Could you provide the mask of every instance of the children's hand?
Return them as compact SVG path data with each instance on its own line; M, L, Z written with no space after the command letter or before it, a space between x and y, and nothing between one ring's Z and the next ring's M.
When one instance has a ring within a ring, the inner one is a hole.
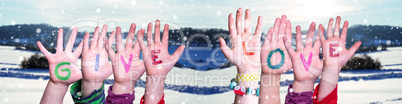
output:
M113 64L114 82L112 91L116 94L128 93L132 93L134 89L135 85L138 80L143 74L145 72L145 68L144 64L139 58L140 51L140 47L138 41L135 41L134 48L133 45L133 41L135 33L136 25L133 23L130 28L128 35L126 39L126 44L125 48L123 48L121 32L121 28L119 27L116 28L117 33L116 44L117 50L117 54L111 47L111 46L115 37L115 32L114 32L110 35L109 40L106 40L106 38L104 38L105 44L106 49Z
M59 29L58 34L57 41L57 45L56 54L51 54L38 40L37 44L40 50L45 56L48 60L49 64L49 69L50 79L42 96L40 104L47 104L62 103L65 94L68 89L68 86L72 83L73 83L82 78L82 74L80 69L77 64L77 61L82 51L83 42L82 41L73 53L72 51L73 47L77 33L78 29L77 27L74 27L67 44L65 49L63 52L63 29Z
M335 25L335 28L334 33L332 33L333 21L332 17L329 21L327 32L327 39L324 37L323 32L325 32L321 30L319 34L322 46L322 52L324 63L324 67L322 73L319 87L318 96L317 100L320 101L335 89L337 85L339 76L339 73L342 67L354 54L361 44L361 42L360 41L356 43L348 50L345 46L347 34L348 25L348 21L345 21L343 27L342 31L339 38L340 25L341 19L338 15ZM320 24L319 28L324 30L324 27Z
M145 30L141 29L138 33L138 38L143 55L144 59L144 63L146 68L147 75L167 75L167 74L173 67L176 62L177 62L185 47L184 45L181 45L171 56L168 52L168 45L169 29L169 25L165 24L163 33L162 42L161 43L160 34L160 21L156 19L155 26L155 39L152 38L152 27L153 27L152 23L148 23L147 36L147 42L148 46L147 47L143 41L143 39Z
M291 40L292 34L290 21L288 20L287 19L285 15L283 15L280 20L278 17L275 21L274 28L270 28L261 49L261 60L262 70L263 74L271 74L280 75L284 73L292 68L292 63L289 56L288 52L285 47L283 39L284 37L288 39L286 42L292 41Z
M301 34L301 30L300 26L296 26L296 45L297 51L294 50L291 45L291 41L286 41L291 39L284 38L286 48L292 60L294 76L294 79L293 88L295 92L299 92L312 91L314 87L314 84L317 79L321 74L323 66L323 61L320 60L319 56L321 45L318 34L317 36L313 47L313 41L316 23L312 22L306 38L306 41L305 46L303 46ZM320 28L319 31L323 32L325 30Z
M335 29L333 34L332 31L333 21L332 17L329 21L327 32L327 40L322 33L321 35L320 33L320 38L322 45L323 49L324 66L327 67L335 67L339 69L340 70L343 65L347 63L347 62L354 54L361 44L361 42L360 41L356 43L348 50L345 46L347 34L348 26L348 21L345 21L343 27L340 37L339 36L340 27L341 17L338 16L335 25ZM321 24L319 28L323 28Z
M251 26L251 16L250 11L248 8L245 12L245 16L244 27L242 26L243 16L243 11L240 7L237 11L236 18L236 24L233 14L230 14L228 20L229 24L229 28L230 38L232 43L231 48L228 47L224 39L220 37L220 48L225 56L228 60L236 65L238 69L238 73L260 73L258 72L261 66L261 63L259 59L260 57L260 40L261 36L262 20L263 22L261 15L258 19L257 26L255 31L255 35L252 35Z
M96 89L100 88L102 85L104 80L106 80L112 73L112 68L108 60L108 56L106 52L105 47L103 47L103 39L106 35L107 31L107 27L108 26L104 25L99 36L99 27L96 27L90 46L89 45L88 43L89 39L89 33L86 33L84 39L84 43L82 57L82 65L83 75L82 86L83 96L86 97Z
M77 64L77 61L82 51L82 45L83 47L82 41L80 44L73 53L72 51L73 47L76 37L78 29L77 27L74 27L69 40L66 46L66 48L63 52L63 29L60 28L58 32L56 53L52 54L48 51L46 49L38 40L37 44L40 50L45 56L48 60L49 64L49 68L50 80L53 83L60 84L68 86L69 84L73 83L82 78L81 70Z

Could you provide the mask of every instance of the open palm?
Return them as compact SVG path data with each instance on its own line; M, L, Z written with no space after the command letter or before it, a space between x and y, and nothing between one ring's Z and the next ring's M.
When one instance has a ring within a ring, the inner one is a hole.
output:
M107 52L106 51L104 46L103 48L103 39L106 35L107 29L106 31L107 27L108 26L104 25L99 36L99 27L96 27L90 46L88 45L89 37L89 33L86 33L84 39L84 44L82 56L82 60L83 78L84 81L97 82L102 82L110 76L112 72L111 65L109 64ZM97 61L98 58L98 63Z
M82 78L81 70L77 64L77 61L82 51L82 41L80 44L73 53L72 51L73 47L77 33L78 29L77 27L74 27L69 40L66 46L66 48L63 52L63 29L59 29L58 33L57 42L57 49L55 54L52 54L48 51L46 49L38 40L37 44L40 50L45 56L48 60L49 64L49 68L50 80L55 83L63 83L67 85L73 83Z
M243 16L243 11L241 8L237 10L236 20L236 24L233 14L230 14L228 19L229 25L229 32L232 43L232 44L231 48L228 47L224 39L220 37L220 48L227 59L238 67L238 73L245 73L248 71L256 72L259 71L255 69L260 69L260 48L261 44L260 43L261 36L262 20L263 22L261 15L258 19L257 27L256 28L255 33L256 34L252 35L251 26L251 16L250 11L248 8L245 12L245 16L244 27L242 26ZM251 69L253 70L248 70Z
M104 41L106 41L105 46L111 60L113 64L113 70L115 83L130 83L130 85L132 85L142 76L145 71L144 63L139 59L140 49L140 47L138 41L136 41L133 48L133 40L134 38L136 25L132 23L127 37L126 46L127 47L123 48L121 32L121 28L119 27L116 28L117 36L116 40L117 54L111 47L115 36L115 32L112 32L107 42L106 37Z
M143 29L142 28L138 34L138 38L142 52L143 52L144 62L146 69L147 75L165 75L172 69L174 65L178 60L180 56L184 50L185 46L181 45L171 56L168 52L168 45L169 29L169 25L165 24L163 32L162 42L159 41L161 41L160 36L160 21L156 19L155 26L155 39L152 38L152 27L153 27L152 23L148 23L147 36L147 42L148 46L147 47L143 41L143 39L145 30Z
M290 59L290 57L285 47L283 40L283 38L285 38L290 39L286 41L291 41L292 34L290 21L288 20L287 19L285 15L283 15L280 20L278 17L275 21L274 28L270 28L266 37L263 45L261 49L261 57L262 72L266 74L280 74L284 73L292 68L292 63Z
M313 21L310 26L310 28L307 35L305 46L304 47L302 43L301 30L300 26L296 26L296 47L297 49L296 53L295 51L292 47L290 41L285 42L285 45L288 52L292 60L293 66L294 76L295 81L312 83L313 84L321 74L323 66L323 61L320 60L319 56L321 45L319 38L317 36L313 47L313 41L315 29L316 24ZM322 29L318 30L321 31L325 31Z
M324 36L322 32L322 34L320 34L320 38L322 45L323 50L324 66L327 67L335 67L339 69L338 72L339 72L342 66L347 63L347 62L354 54L361 44L361 42L360 41L356 43L348 50L345 46L347 34L348 26L348 21L345 21L343 27L342 32L339 37L340 26L341 18L338 16L336 19L335 28L334 33L332 33L333 19L331 18L328 25L327 32L327 40ZM318 27L323 28L322 24Z

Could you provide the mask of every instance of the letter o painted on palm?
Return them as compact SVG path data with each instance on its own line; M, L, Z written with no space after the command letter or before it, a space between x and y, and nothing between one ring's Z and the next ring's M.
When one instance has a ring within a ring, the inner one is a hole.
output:
M270 52L267 58L267 62L270 69L278 69L283 66L285 60L285 56L284 51L278 48ZM279 52L281 55L281 61L276 65L272 65L271 60L273 54L277 52Z

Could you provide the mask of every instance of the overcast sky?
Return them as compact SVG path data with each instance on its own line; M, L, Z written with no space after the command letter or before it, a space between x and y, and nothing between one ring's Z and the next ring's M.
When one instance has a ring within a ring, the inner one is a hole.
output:
M273 26L274 19L279 17L284 14L291 20L293 29L297 25L301 25L303 30L307 30L309 26L310 22L314 21L318 24L326 24L329 18L334 18L339 15L344 20L348 20L350 25L361 24L384 25L401 26L402 22L402 0L254 0L184 0L116 0L1 0L0 5L0 26L19 24L29 24L46 23L55 26L84 26L93 23L99 23L103 24L105 22L93 22L98 20L105 21L112 27L116 25L120 26L126 31L131 23L136 23L138 27L146 26L146 24L157 19L163 21L167 21L176 27L213 28L219 28L227 30L227 18L229 13L235 13L237 8L241 7L245 9L251 9L252 17L252 27L254 27L259 15L263 16L264 20L264 25L263 27L265 34L268 30L268 28Z

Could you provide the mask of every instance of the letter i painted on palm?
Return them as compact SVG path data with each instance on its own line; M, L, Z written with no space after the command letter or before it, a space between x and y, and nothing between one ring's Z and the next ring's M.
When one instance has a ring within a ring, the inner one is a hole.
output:
M95 66L95 70L98 71L99 67L99 62L100 54L98 54L96 55Z
M132 62L133 55L131 53L130 56L128 60L128 63L126 63L125 59L124 61L124 56L121 55L120 57L123 65L124 65L124 66L126 73L128 73L131 66Z
M308 71L310 66L312 62L312 53L311 51L309 57L308 62L306 62L305 57L301 54L300 53L301 60L304 66L306 71Z

